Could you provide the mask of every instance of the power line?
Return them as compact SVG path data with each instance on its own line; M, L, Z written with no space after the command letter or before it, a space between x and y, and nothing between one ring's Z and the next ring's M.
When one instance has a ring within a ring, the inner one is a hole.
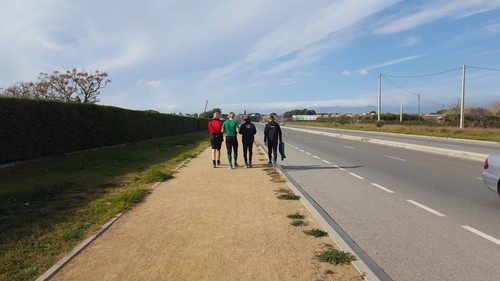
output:
M450 72L463 69L461 68L463 67L459 67L459 68L452 69L440 72L429 74L418 75L406 76L387 75L385 73L383 76L395 78L418 78L425 77L434 76Z
M419 96L417 95L419 94L414 93L403 87L398 84L397 84L388 78L384 75L380 75L383 77L388 81L394 85L407 92L411 94Z
M500 69L488 68L483 67L471 66L467 66L467 68L472 68L484 70L495 71L500 72Z

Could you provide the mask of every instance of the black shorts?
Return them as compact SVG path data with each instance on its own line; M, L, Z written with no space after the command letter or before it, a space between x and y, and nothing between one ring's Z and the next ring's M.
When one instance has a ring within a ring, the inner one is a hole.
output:
M236 136L226 136L226 146L228 153L231 153L233 149L234 153L234 154L238 154L238 141Z
M214 149L220 150L222 145L223 140L223 136L222 133L212 133L210 136L210 138L211 148Z

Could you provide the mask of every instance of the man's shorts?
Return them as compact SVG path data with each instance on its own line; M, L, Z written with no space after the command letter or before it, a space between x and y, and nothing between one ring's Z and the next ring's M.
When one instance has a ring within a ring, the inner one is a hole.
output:
M212 133L210 136L210 138L211 148L214 149L220 150L222 145L223 140L223 136L222 133Z

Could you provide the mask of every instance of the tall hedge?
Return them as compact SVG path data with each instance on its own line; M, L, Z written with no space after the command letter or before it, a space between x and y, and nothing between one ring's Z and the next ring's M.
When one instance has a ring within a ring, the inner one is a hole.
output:
M208 120L149 112L128 110L114 107L75 103L66 103L42 100L35 100L11 98L0 98L0 164L51 156L70 152L143 140L206 130Z

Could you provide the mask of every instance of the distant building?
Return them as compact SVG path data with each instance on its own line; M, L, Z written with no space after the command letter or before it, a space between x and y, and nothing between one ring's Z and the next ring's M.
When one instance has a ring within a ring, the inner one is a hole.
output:
M292 121L316 121L318 117L317 115L292 115Z

